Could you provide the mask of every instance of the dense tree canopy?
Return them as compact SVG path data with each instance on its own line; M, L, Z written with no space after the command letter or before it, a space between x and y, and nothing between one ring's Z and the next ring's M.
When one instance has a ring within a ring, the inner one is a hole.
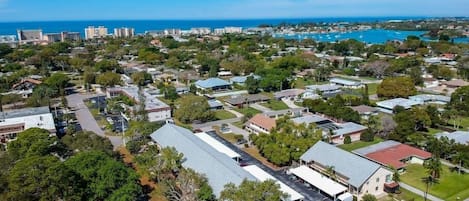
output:
M469 86L459 87L453 94L452 92L451 98L450 107L457 111L461 112L459 113L469 114Z
M288 196L280 191L280 186L273 181L274 180L269 180L262 182L244 180L239 186L232 184L225 185L225 189L221 192L220 199L228 201L242 201L255 200L272 201L276 201L285 199Z
M118 85L122 82L121 79L120 75L116 73L112 72L106 72L97 76L96 81L96 83L101 85L105 87L111 87L113 86Z
M391 98L395 98L400 97L407 98L408 96L415 95L416 93L416 89L414 83L412 79L408 77L392 77L390 78L385 78L379 86L378 85L377 93L379 97Z
M214 114L213 113L210 109L209 105L207 101L204 97L191 95L189 96L185 96L181 98L180 102L179 107L175 112L175 118L184 123L191 123L197 120L197 121L204 122L210 120L214 118Z

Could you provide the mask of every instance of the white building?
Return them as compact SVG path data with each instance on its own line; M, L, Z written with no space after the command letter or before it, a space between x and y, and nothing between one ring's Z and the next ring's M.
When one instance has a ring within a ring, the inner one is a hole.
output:
M207 27L194 27L196 28L191 28L190 32L191 34L200 35L207 35L211 33L211 29Z
M91 26L87 27L89 28L85 28L85 39L89 39L100 38L106 37L108 34L108 29L106 27L102 26L97 27Z
M224 28L225 32L226 33L242 33L243 29L242 27L226 27Z
M164 121L171 118L171 107L157 98L155 94L150 93L147 89L142 92L142 97L141 99L138 87L129 85L131 86L121 87L112 88L107 90L107 96L110 98L120 95L125 95L135 101L133 102L139 103L141 100L143 98L144 100L145 110L147 113L148 121L153 122L157 122ZM133 111L136 111L138 106L139 105L129 108Z
M114 37L119 38L130 38L134 36L135 35L135 31L134 28L123 27L121 28L115 28L114 31Z
M7 140L16 138L17 134L21 132L30 128L40 128L48 130L51 133L56 133L55 123L52 115L48 107L40 107L36 108L27 108L15 110L0 112L0 140L5 143Z

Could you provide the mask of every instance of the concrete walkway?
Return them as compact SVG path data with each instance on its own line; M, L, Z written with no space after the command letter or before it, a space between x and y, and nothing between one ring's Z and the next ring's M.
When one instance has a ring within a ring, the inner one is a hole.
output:
M269 108L263 106L257 103L253 103L255 104L250 104L249 107L250 107L257 110L261 111L263 113L267 112L271 112L272 110Z
M418 189L404 183L400 182L399 183L400 187L410 191L414 193L423 197L425 196L425 192L422 191ZM441 199L434 196L430 194L428 194L427 197L428 200L435 201L445 201Z
M75 114L83 130L90 131L95 133L99 136L108 138L113 146L115 150L123 144L122 137L118 136L106 136L103 130L99 126L95 119L92 115L87 106L85 105L84 100L94 97L105 95L103 94L82 94L77 93L66 96L69 107L76 109Z

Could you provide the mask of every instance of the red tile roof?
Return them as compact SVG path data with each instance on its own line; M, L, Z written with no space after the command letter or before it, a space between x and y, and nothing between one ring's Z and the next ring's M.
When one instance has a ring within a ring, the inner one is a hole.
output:
M381 150L367 154L366 157L375 161L379 162L379 163L388 165L398 169L405 167L407 165L404 163L400 161L411 157L416 157L422 159L427 159L431 157L431 153L412 147L408 145L403 144L399 144L401 145L398 145Z
M266 129L269 131L271 131L275 126L276 128L276 123L275 119L273 119L269 117L262 114L257 114L249 120L249 122L256 125Z

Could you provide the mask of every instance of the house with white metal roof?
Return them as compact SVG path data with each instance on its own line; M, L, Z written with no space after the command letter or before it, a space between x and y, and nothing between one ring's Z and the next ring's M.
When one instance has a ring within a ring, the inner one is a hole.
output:
M234 151L233 150L217 140L206 133L196 133L194 135L221 153L222 153L237 161L241 158L241 155Z
M236 185L240 185L244 179L256 181L256 178L238 165L238 163L225 154L214 148L195 135L190 130L171 124L167 124L162 127L150 135L153 141L157 143L160 148L173 147L180 153L184 155L182 166L186 168L190 168L197 172L206 176L209 184L212 188L215 196L219 197L221 192L226 184L232 183Z
M303 154L300 158L300 163L306 165L310 168L326 176L331 169L335 181L345 186L349 192L361 200L362 196L366 194L371 194L378 197L384 195L385 184L393 183L392 178L392 172L384 168L380 165L376 163L351 153L321 141L319 141Z
M336 85L341 86L347 88L359 88L365 86L359 81L352 80L341 78L335 77L337 78L334 78L330 79L330 83Z
M418 102L419 102L422 104L440 104L442 105L447 104L451 101L451 97L449 96L440 95L430 94L418 94L420 95L410 96L409 99L410 100Z
M422 103L417 101L403 98L394 98L396 99L391 99L383 101L376 102L376 104L381 112L383 112L391 114L393 113L393 109L397 106L401 106L406 109L409 109L417 105L421 105Z
M445 137L449 139L449 140L453 140L457 143L465 145L469 145L469 132L467 131L456 131L451 133L445 132L439 133L434 136L439 139Z

